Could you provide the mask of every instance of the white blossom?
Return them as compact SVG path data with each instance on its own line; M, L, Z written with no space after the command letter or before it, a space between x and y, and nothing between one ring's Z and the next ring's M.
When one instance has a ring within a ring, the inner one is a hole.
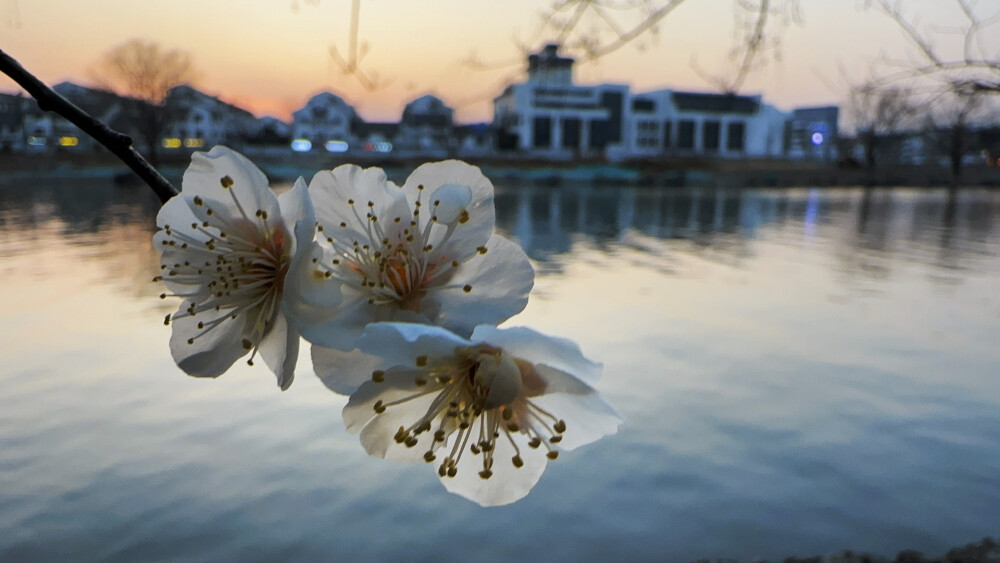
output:
M404 323L379 323L370 325L358 342L360 350L377 361L370 362L369 379L352 395L342 414L349 431L360 432L362 446L373 456L434 464L446 489L485 506L509 504L525 496L538 481L548 461L557 459L560 450L570 450L616 432L620 419L592 387L600 375L601 366L585 358L575 344L567 340L549 337L525 328L500 329L487 325L477 326L468 340L439 327Z
M326 293L331 306L303 309L298 316L303 336L314 344L344 351L353 349L365 326L372 322L395 321L439 325L467 337L477 324L498 324L525 308L535 274L521 247L494 233L493 186L478 168L459 161L426 164L416 169L401 187L389 181L382 169L346 165L316 174L308 187L317 215L318 243L324 247L324 255L315 261L315 276L327 279Z
M173 329L169 347L178 366L193 377L218 377L238 359L249 354L249 365L258 353L278 378L278 385L285 390L292 383L299 344L299 333L289 315L292 302L308 297L313 282L307 274L285 283L288 272L308 271L305 258L312 256L314 217L305 182L300 178L291 190L276 197L263 173L243 156L219 145L207 153L195 152L182 180L182 192L167 202L158 213L154 245L161 253L161 274L154 281L162 280L170 291L160 297L174 296L184 299L177 312L164 319Z

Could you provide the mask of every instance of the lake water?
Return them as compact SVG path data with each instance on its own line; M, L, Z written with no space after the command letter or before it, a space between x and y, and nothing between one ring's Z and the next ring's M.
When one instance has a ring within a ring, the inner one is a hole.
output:
M910 547L932 554L1000 532L1000 190L943 191L838 189L744 190L520 186L498 182L498 228L525 246L538 272L528 309L510 322L574 340L606 367L598 389L626 420L618 434L558 458L528 497L510 506L485 510L442 489L432 468L369 458L340 421L345 399L327 391L313 375L304 349L295 386L281 394L268 370L238 365L216 381L188 378L172 364L162 319L177 303L158 300L157 257L150 244L157 204L145 188L118 188L99 180L0 178L0 560L291 560L302 559L491 560L689 560L697 558L775 559L853 549L889 555Z

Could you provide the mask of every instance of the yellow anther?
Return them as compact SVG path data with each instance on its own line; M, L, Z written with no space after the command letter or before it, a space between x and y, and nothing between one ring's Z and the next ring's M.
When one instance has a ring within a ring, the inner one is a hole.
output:
M200 206L203 205L203 200L199 197L201 196L196 196L193 198L193 202L196 206Z
M385 372L381 370L376 370L372 372L372 378L371 376L372 381L376 383L380 383L384 381Z
M459 224L464 224L469 221L470 217L470 215L467 210L463 209L460 214L458 220Z
M553 427L556 432L561 433L565 432L566 428L566 423L562 420L560 420L555 423Z
M524 464L523 459L518 455L516 455L512 457L512 464L513 464L515 468L521 468Z
M426 355L421 355L416 358L415 362L416 366L421 367L427 366L428 358Z
M463 287L463 291L466 293L470 293L472 290L472 286L470 285L466 285Z
M242 345L245 350L250 350L253 346L252 342L248 339L243 339L242 341Z
M375 413L380 414L384 412L385 412L386 408L383 404L383 400L379 400L373 405L373 409Z
M555 435L555 436L550 437L549 442L555 444L561 442L563 436L559 435Z
M429 451L424 454L424 458L425 462L430 463L434 461L435 461L436 457L432 451Z
M489 469L484 469L478 473L481 478L485 480L489 479L492 475L492 471L488 470Z
M546 455L547 459L554 460L558 458L559 452L555 450L550 450Z
M222 177L220 181L221 185L224 189L227 189L233 185L234 185L234 181L230 176L226 175L227 176Z
M481 246L476 249L480 254L486 254L488 249L484 246Z

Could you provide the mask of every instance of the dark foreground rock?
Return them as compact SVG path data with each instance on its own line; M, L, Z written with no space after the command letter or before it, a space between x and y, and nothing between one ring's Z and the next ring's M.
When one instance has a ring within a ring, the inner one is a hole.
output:
M886 557L864 553L857 553L847 550L830 555L806 557L791 557L784 559L781 563L1000 563L1000 542L991 538L985 538L979 542L951 549L945 555L930 557L913 550L905 550L898 553L894 559ZM692 563L738 563L731 560L699 560ZM765 561L757 561L754 563L769 563Z

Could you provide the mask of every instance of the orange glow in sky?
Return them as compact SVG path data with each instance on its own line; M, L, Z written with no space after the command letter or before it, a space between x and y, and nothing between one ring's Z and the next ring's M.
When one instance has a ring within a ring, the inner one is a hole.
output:
M88 84L88 71L108 48L137 37L191 52L200 74L195 86L260 115L270 114L286 119L313 94L328 89L347 99L366 120L397 121L406 102L426 93L436 94L456 109L457 122L488 121L492 114L491 101L509 81L521 79L523 57L513 40L533 41L540 13L552 3L547 0L438 0L417 3L410 0L364 0L360 13L360 38L368 47L361 68L378 74L385 86L370 91L340 69L330 57L330 47L347 52L351 4L350 0L272 0L249 2L226 0L86 0L0 0L0 47L50 85L66 79ZM903 58L909 50L898 29L882 15L859 8L862 3L844 0L802 0L803 25L790 24L782 34L781 61L770 61L746 82L744 93L763 93L766 100L782 108L842 102L850 80L862 79L870 63L881 56ZM711 90L711 86L695 71L694 65L714 73L727 68L733 23L732 0L688 0L662 21L656 38L639 49L633 44L597 61L577 65L576 80L580 83L618 82L631 84L634 91L668 88ZM942 0L910 0L905 4L928 21L941 21ZM473 51L481 61L513 63L492 71L475 70L463 62ZM17 84L0 75L0 91L17 91ZM540 37L530 47L537 48L551 37Z

